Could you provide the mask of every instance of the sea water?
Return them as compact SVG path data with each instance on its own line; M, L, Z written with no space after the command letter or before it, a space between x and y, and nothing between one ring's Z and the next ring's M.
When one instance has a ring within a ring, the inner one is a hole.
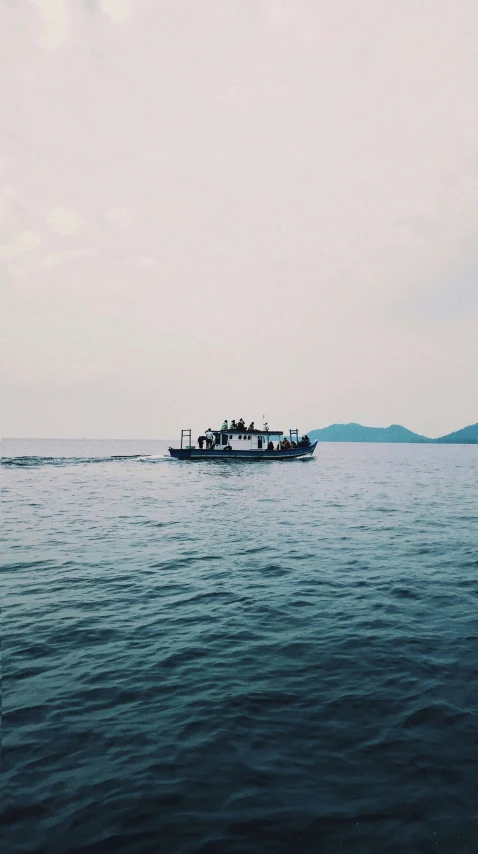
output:
M478 447L470 446L320 444L313 459L269 462L180 462L167 457L167 442L3 441L3 821L4 852L105 852L236 854L274 852L475 854L478 849L478 609L477 499Z

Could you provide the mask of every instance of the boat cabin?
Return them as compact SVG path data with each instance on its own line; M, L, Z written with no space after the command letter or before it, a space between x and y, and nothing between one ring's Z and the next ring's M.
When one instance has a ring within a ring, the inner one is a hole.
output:
M281 442L284 435L283 431L277 430L270 430L270 428L261 430L246 430L242 429L215 430L211 431L214 435L214 450L220 451L225 449L244 452L245 451L264 451L268 449L269 443L273 444L275 451ZM196 446L191 443L191 429L181 430L181 448L196 450ZM297 428L290 431L290 443L296 446L300 443Z
M263 450L267 449L268 444L271 440L275 445L282 440L283 431L261 430L248 431L240 430L232 430L224 431L214 431L215 441L215 447L219 449L229 445L234 450Z

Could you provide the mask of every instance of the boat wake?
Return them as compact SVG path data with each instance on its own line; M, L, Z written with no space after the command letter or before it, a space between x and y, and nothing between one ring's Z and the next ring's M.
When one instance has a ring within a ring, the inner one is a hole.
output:
M154 463L170 461L171 457L163 455L153 455L135 454L133 455L115 455L99 457L76 457L30 456L2 457L0 461L1 465L5 467L20 468L27 468L47 466L55 466L59 467L92 464L97 464L133 462L141 462Z

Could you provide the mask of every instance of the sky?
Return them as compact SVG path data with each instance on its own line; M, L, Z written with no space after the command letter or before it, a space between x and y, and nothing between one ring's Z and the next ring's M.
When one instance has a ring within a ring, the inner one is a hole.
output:
M309 430L350 420L379 427L399 423L433 438L477 421L478 361L478 3L474 0L77 0L0 0L0 271L3 312L3 436L28 437L174 438L184 426L199 432L233 418L260 423L264 415L272 428Z

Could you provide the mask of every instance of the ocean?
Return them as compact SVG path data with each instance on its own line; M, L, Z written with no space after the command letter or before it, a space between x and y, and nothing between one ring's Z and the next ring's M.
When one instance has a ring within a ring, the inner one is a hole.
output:
M478 843L478 446L319 444L313 459L256 463L179 462L166 457L168 441L4 440L2 444L3 570L3 799L1 821L5 853L125 854L283 854L476 854Z

